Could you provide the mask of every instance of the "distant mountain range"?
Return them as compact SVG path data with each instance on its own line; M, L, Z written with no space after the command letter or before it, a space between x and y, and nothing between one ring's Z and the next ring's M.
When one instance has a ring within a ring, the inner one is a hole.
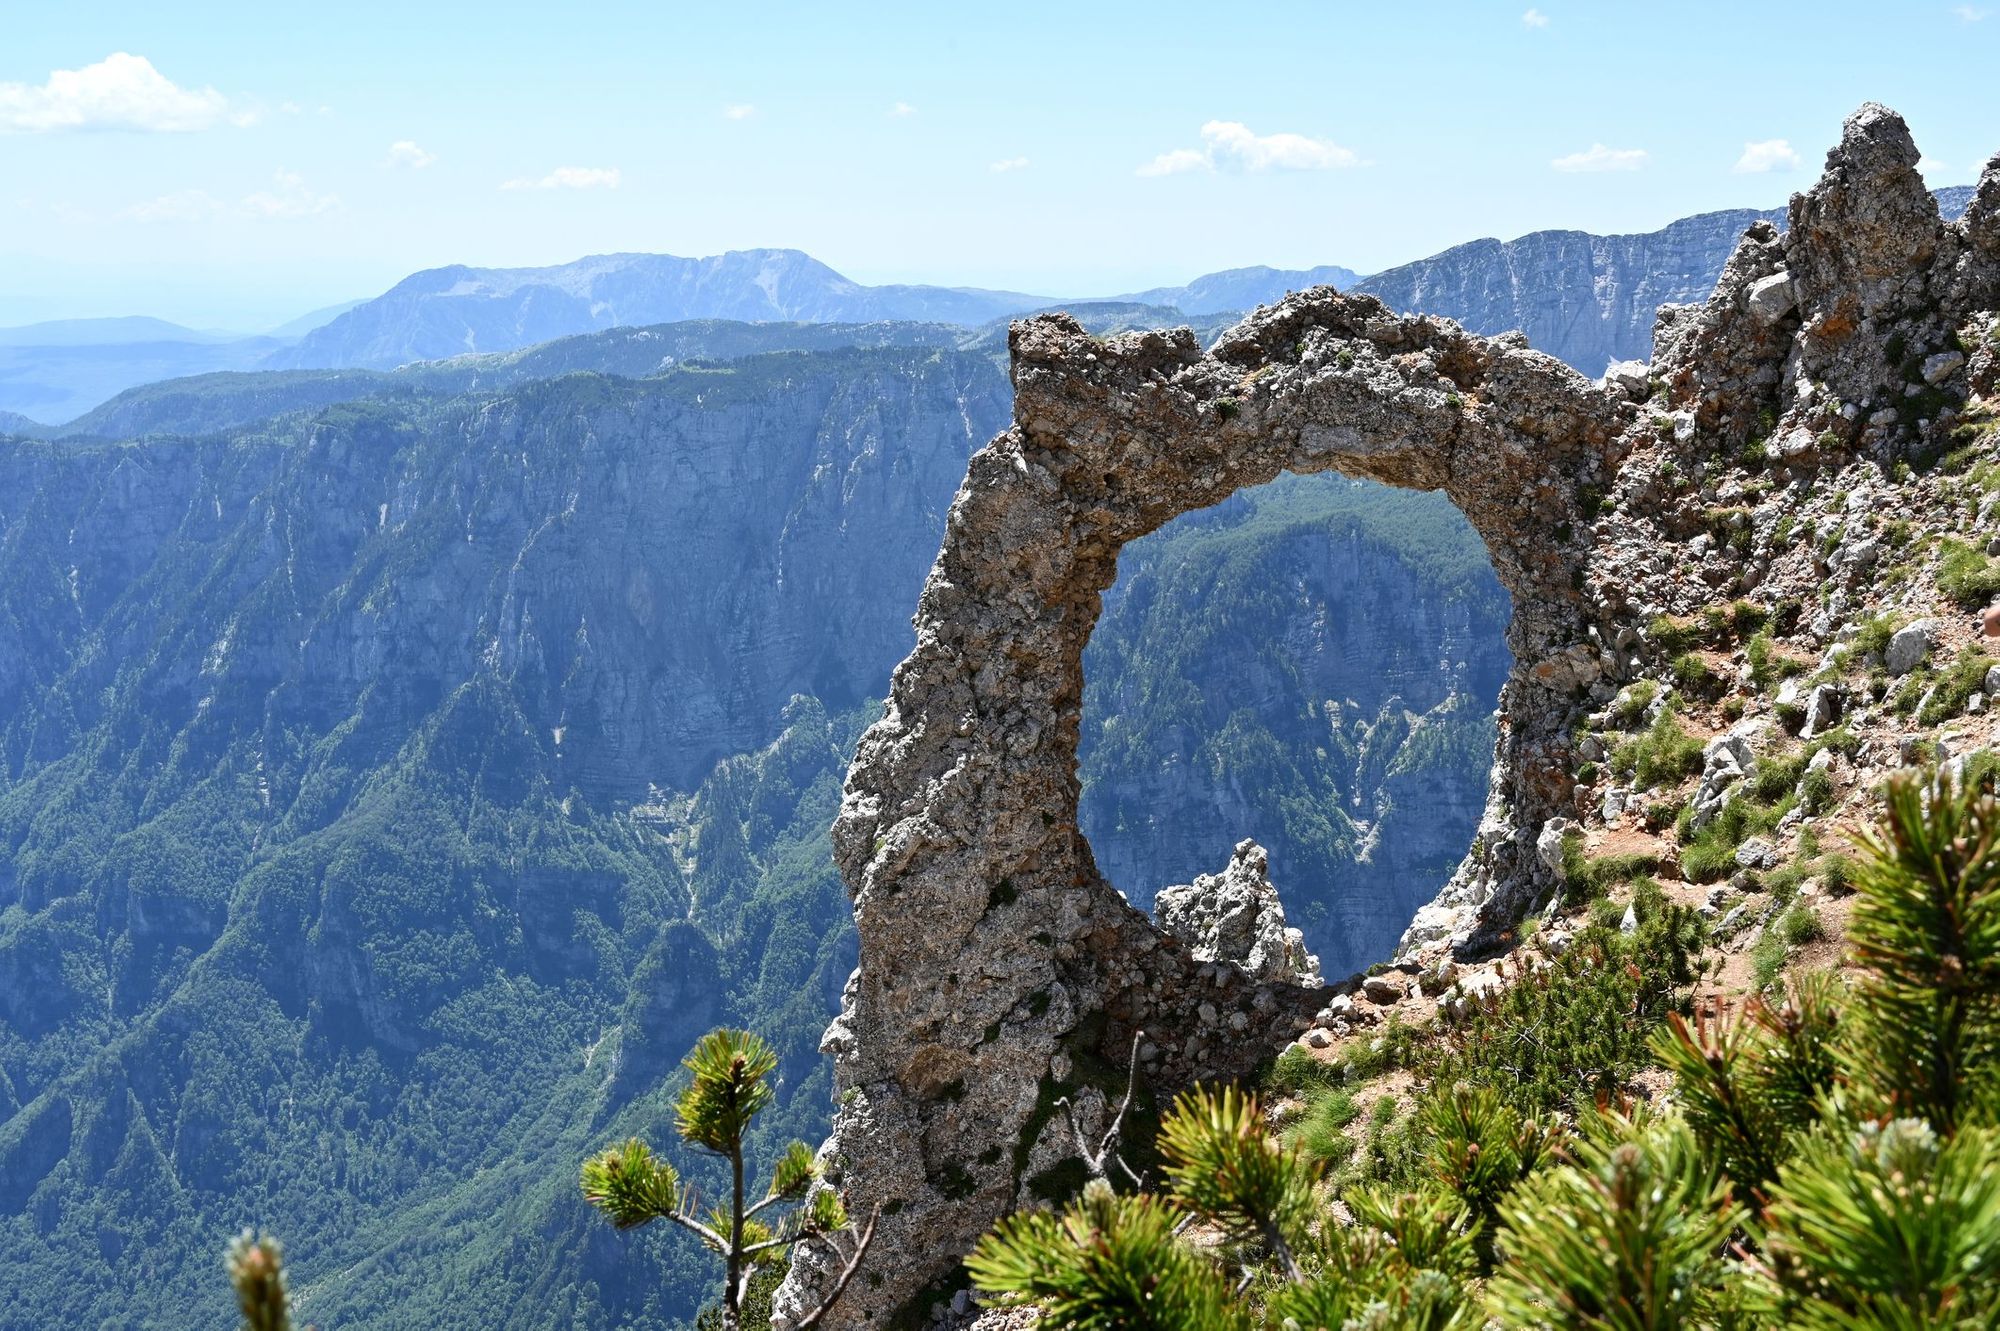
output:
M272 368L386 367L474 352L506 351L581 332L692 319L861 323L885 320L976 324L1052 303L1052 298L1011 292L920 286L863 287L799 250L759 249L698 258L648 254L598 255L551 268L483 269L455 266L415 273L384 294L307 333L297 346L272 358Z
M1343 267L1329 265L1302 270L1283 270L1260 266L1226 270L1202 276L1182 286L1154 288L1114 298L1148 305L1171 307L1190 315L1242 312L1282 299L1286 294L1320 285L1331 285L1344 290L1360 281L1360 274Z
M583 333L700 320L826 324L906 322L974 329L1042 308L1078 303L1018 292L916 285L862 286L799 250L759 249L698 258L645 254L596 256L549 268L489 269L454 266L418 272L377 298L315 312L260 338L232 338L145 318L71 321L0 330L0 411L48 424L73 421L127 388L188 376L261 369L387 369L473 354L506 353ZM1542 231L1507 242L1484 238L1366 278L1336 265L1300 270L1242 267L1091 304L1132 309L1134 320L1210 322L1322 283L1374 293L1396 309L1444 314L1483 334L1521 328L1533 344L1594 376L1612 359L1648 358L1654 313L1660 304L1704 299L1745 227L1763 217L1784 224L1784 209L1697 214L1650 233L1606 237L1579 231ZM1970 186L1937 191L1945 216L1957 217L1971 196ZM1 415L0 430L33 432Z

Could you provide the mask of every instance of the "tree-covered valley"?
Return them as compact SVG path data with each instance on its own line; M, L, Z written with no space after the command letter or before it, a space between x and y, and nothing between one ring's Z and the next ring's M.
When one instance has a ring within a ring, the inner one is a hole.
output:
M714 323L665 331L674 364L655 374L660 348L620 330L457 371L230 376L144 390L106 419L147 437L0 442L0 1270L8 1326L213 1324L226 1316L220 1245L251 1221L286 1236L301 1313L323 1327L452 1324L475 1299L483 1324L608 1326L691 1317L710 1289L699 1252L663 1238L623 1239L585 1223L576 1163L603 1139L661 1132L679 1054L717 1021L761 1030L780 1050L780 1101L765 1138L821 1135L832 1096L818 1041L855 956L826 837L853 739L876 712L968 455L1008 421L1009 390L997 343L879 324L866 338ZM1484 795L1507 606L1471 532L1445 502L1312 477L1247 495L1133 546L1086 663L1085 822L1109 874L1135 897L1223 864L1237 838L1260 837L1293 912L1336 974L1376 959L1464 850Z

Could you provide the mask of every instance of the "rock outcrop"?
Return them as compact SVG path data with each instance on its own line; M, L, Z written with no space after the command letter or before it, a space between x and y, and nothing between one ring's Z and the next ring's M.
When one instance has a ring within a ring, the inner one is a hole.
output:
M1155 917L1161 930L1188 945L1197 961L1222 961L1239 967L1254 979L1312 985L1321 983L1318 959L1307 952L1302 932L1287 926L1281 901L1269 875L1268 853L1253 841L1245 840L1236 846L1229 865L1219 874L1198 876L1192 883L1163 888L1156 896Z
M1768 534L1728 542L1751 467L1759 495L1865 460L1884 468L1937 447L1970 387L1991 389L1996 360L1984 345L2000 290L1984 215L1945 225L1916 172L1909 134L1895 114L1871 105L1852 117L1820 183L1793 204L1788 236L1765 223L1747 230L1705 305L1664 310L1649 378L1594 384L1514 337L1480 338L1443 319L1395 315L1372 297L1308 291L1247 319L1205 356L1186 331L1093 339L1060 315L1014 326L1015 425L973 458L917 612L917 648L897 671L885 713L859 744L833 841L859 924L860 962L828 1040L843 1101L827 1151L833 1177L857 1213L881 1208L878 1252L837 1312L840 1325L878 1324L948 1272L995 1216L1075 1181L1054 1099L1100 1106L1136 1036L1145 1083L1156 1095L1196 1078L1244 1072L1289 1040L1326 990L1253 982L1237 967L1204 961L1135 912L1100 877L1076 821L1080 658L1123 545L1171 518L1285 471L1335 471L1447 494L1480 533L1515 607L1492 791L1481 831L1460 871L1404 937L1405 963L1422 968L1504 944L1523 910L1555 889L1561 856L1536 852L1552 822L1581 814L1573 734L1629 680L1664 669L1654 623L1756 588L1768 570L1743 555ZM1982 344L1959 365L1924 373L1970 329ZM822 1277L808 1254L795 1267L779 1308Z

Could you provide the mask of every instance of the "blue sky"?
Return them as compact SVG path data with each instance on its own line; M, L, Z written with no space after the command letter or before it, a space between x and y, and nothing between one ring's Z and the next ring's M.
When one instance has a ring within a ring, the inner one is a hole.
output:
M1114 293L1240 265L1387 267L1468 239L1555 227L1639 231L1705 208L1775 204L1811 181L1846 112L1872 98L1910 119L1934 185L1969 182L2000 144L2000 3L1713 4L1427 3L868 5L401 3L0 3L0 322L144 312L207 327L264 327L439 264L528 265L623 249L699 254L756 246L798 246L857 279L999 286L1057 295Z

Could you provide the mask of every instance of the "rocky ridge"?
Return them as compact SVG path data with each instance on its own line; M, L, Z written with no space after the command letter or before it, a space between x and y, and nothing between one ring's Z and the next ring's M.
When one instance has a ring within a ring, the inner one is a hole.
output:
M1364 1025L1418 980L1448 1008L1520 971L1518 922L1535 906L1552 912L1534 947L1560 949L1563 909L1643 862L1737 939L1813 873L1834 896L1839 875L1819 849L1885 769L1939 755L1981 764L1992 666L1962 613L2000 590L1983 535L2000 505L1991 396L2000 383L2000 158L1989 166L1962 220L1947 224L1916 170L1917 151L1900 117L1872 104L1851 116L1818 184L1792 202L1786 234L1766 222L1748 228L1705 304L1661 311L1651 365L1619 367L1595 385L1511 337L1479 338L1442 319L1394 316L1377 300L1310 291L1253 315L1204 356L1186 334L1127 335L1100 344L1060 317L1015 326L1016 424L974 458L917 615L918 643L851 769L834 845L859 921L861 961L828 1039L843 1097L827 1156L854 1209L881 1208L884 1259L839 1309L843 1325L874 1324L921 1297L997 1214L1058 1190L1067 1153L1044 1105L1062 1094L1089 1108L1136 1031L1148 1087L1241 1073L1303 1031ZM1122 543L1281 469L1339 471L1447 493L1483 536L1516 608L1491 799L1466 864L1406 934L1396 974L1321 989L1259 982L1162 934L1102 883L1074 821L1079 658ZM779 1301L821 1277L806 1256Z

